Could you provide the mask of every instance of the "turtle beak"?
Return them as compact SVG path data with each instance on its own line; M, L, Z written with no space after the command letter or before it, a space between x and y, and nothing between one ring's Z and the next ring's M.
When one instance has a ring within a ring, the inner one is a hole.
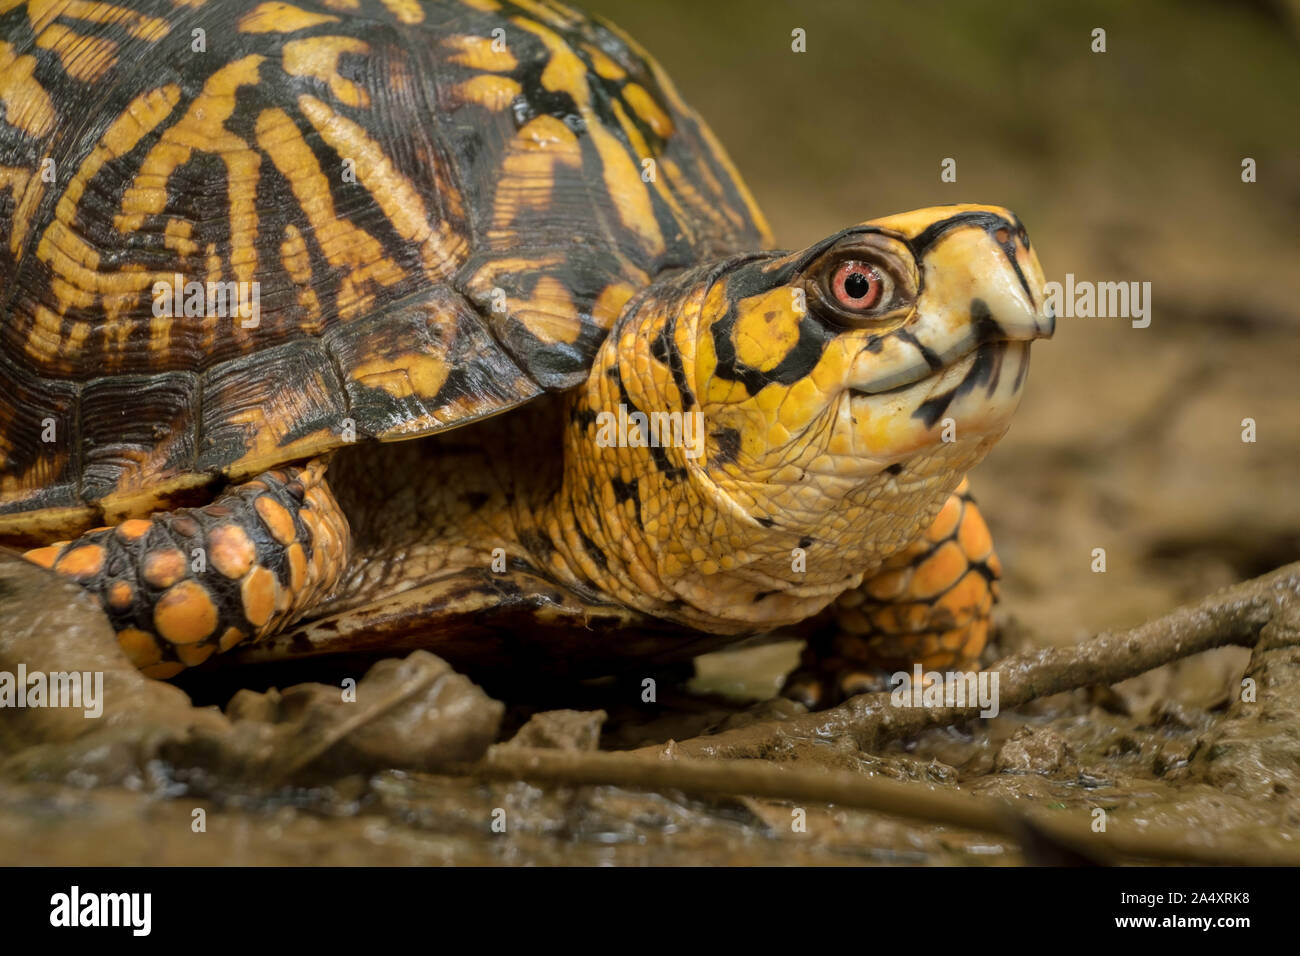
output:
M994 348L1051 337L1055 330L1055 316L1047 301L1043 271L1024 231L1012 213L995 207L981 207L939 219L937 227L924 230L924 239L914 245L923 282L914 317L893 334L887 334L857 357L850 387L858 394L877 394L914 384L954 365L979 348Z
M1005 242L998 243L1023 294L1020 308L1008 308L997 316L995 323L1003 333L1001 337L1011 341L1030 341L1041 338L1051 338L1055 331L1056 317L1044 291L1045 282L1043 272L1035 253L1028 245L1028 238L1022 227L1018 234L1014 234Z
M1017 223L1015 228L978 229L970 228L952 233L948 246L931 250L927 265L935 266L930 273L943 273L944 279L935 276L937 286L941 281L954 302L959 302L969 289L973 332L978 341L985 343L1001 341L1026 343L1053 336L1055 329L1055 315L1047 301L1043 271L1023 229ZM949 267L944 261L955 252L965 257L967 275L954 281ZM1008 213L1008 227L1015 219Z

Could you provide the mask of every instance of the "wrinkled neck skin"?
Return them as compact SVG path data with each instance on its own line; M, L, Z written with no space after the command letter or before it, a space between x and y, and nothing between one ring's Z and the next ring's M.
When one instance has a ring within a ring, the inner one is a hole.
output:
M787 444L781 455L747 453L743 437L702 411L694 378L696 334L708 282L663 282L633 301L598 354L589 379L571 395L565 427L563 479L560 489L534 516L543 539L555 550L542 560L558 578L579 589L593 589L648 614L719 635L755 633L795 624L815 614L914 539L933 521L947 496L1006 430L934 446L911 457L895 475L867 464L848 475L826 468L823 439L837 417L851 414L848 394L831 405L805 441ZM618 433L621 404L624 418L634 412L697 415L694 449L665 438L660 448L637 447Z

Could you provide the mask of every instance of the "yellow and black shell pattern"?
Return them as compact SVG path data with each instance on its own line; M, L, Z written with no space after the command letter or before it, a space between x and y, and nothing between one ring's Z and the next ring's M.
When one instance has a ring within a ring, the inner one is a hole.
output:
M321 453L351 440L410 438L475 420L578 382L624 302L658 274L722 255L772 246L766 223L721 147L655 63L617 29L545 0L38 0L0 2L0 540L40 540L146 513L169 497Z

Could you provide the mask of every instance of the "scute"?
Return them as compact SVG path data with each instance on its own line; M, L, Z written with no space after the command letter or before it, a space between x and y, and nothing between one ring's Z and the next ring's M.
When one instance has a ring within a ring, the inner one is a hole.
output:
M358 3L258 2L258 0L8 5L0 14L0 539L35 540L142 513L184 489L240 477L355 440L413 438L496 413L578 381L627 298L664 270L771 244L766 224L711 133L681 101L660 69L616 30L554 3L358 0ZM193 285L172 296L175 275L198 285L198 297L257 288L257 314L165 314L161 301L185 311Z

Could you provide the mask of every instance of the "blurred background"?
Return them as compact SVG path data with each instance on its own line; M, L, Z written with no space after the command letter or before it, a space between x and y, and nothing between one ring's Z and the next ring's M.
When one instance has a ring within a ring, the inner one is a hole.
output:
M618 23L659 59L684 95L712 125L766 211L781 247L800 247L859 220L941 202L974 201L1009 205L1026 224L1048 278L1151 282L1151 327L1134 330L1127 319L1063 318L1053 341L1037 344L1027 393L1010 433L972 477L1007 568L1002 609L1047 642L1068 643L1095 631L1132 625L1212 589L1300 558L1300 36L1300 3L1131 0L1064 4L913 0L807 3L589 0L586 7ZM1168 692L1211 696L1221 688L1222 666L1198 661ZM940 163L956 159L957 183L941 182ZM1242 160L1256 160L1257 183L1242 183ZM794 28L805 30L807 53L790 51ZM1094 548L1106 549L1106 573L1091 571ZM1256 420L1257 442L1242 443L1244 418ZM1106 53L1091 52L1097 27L1106 30Z

